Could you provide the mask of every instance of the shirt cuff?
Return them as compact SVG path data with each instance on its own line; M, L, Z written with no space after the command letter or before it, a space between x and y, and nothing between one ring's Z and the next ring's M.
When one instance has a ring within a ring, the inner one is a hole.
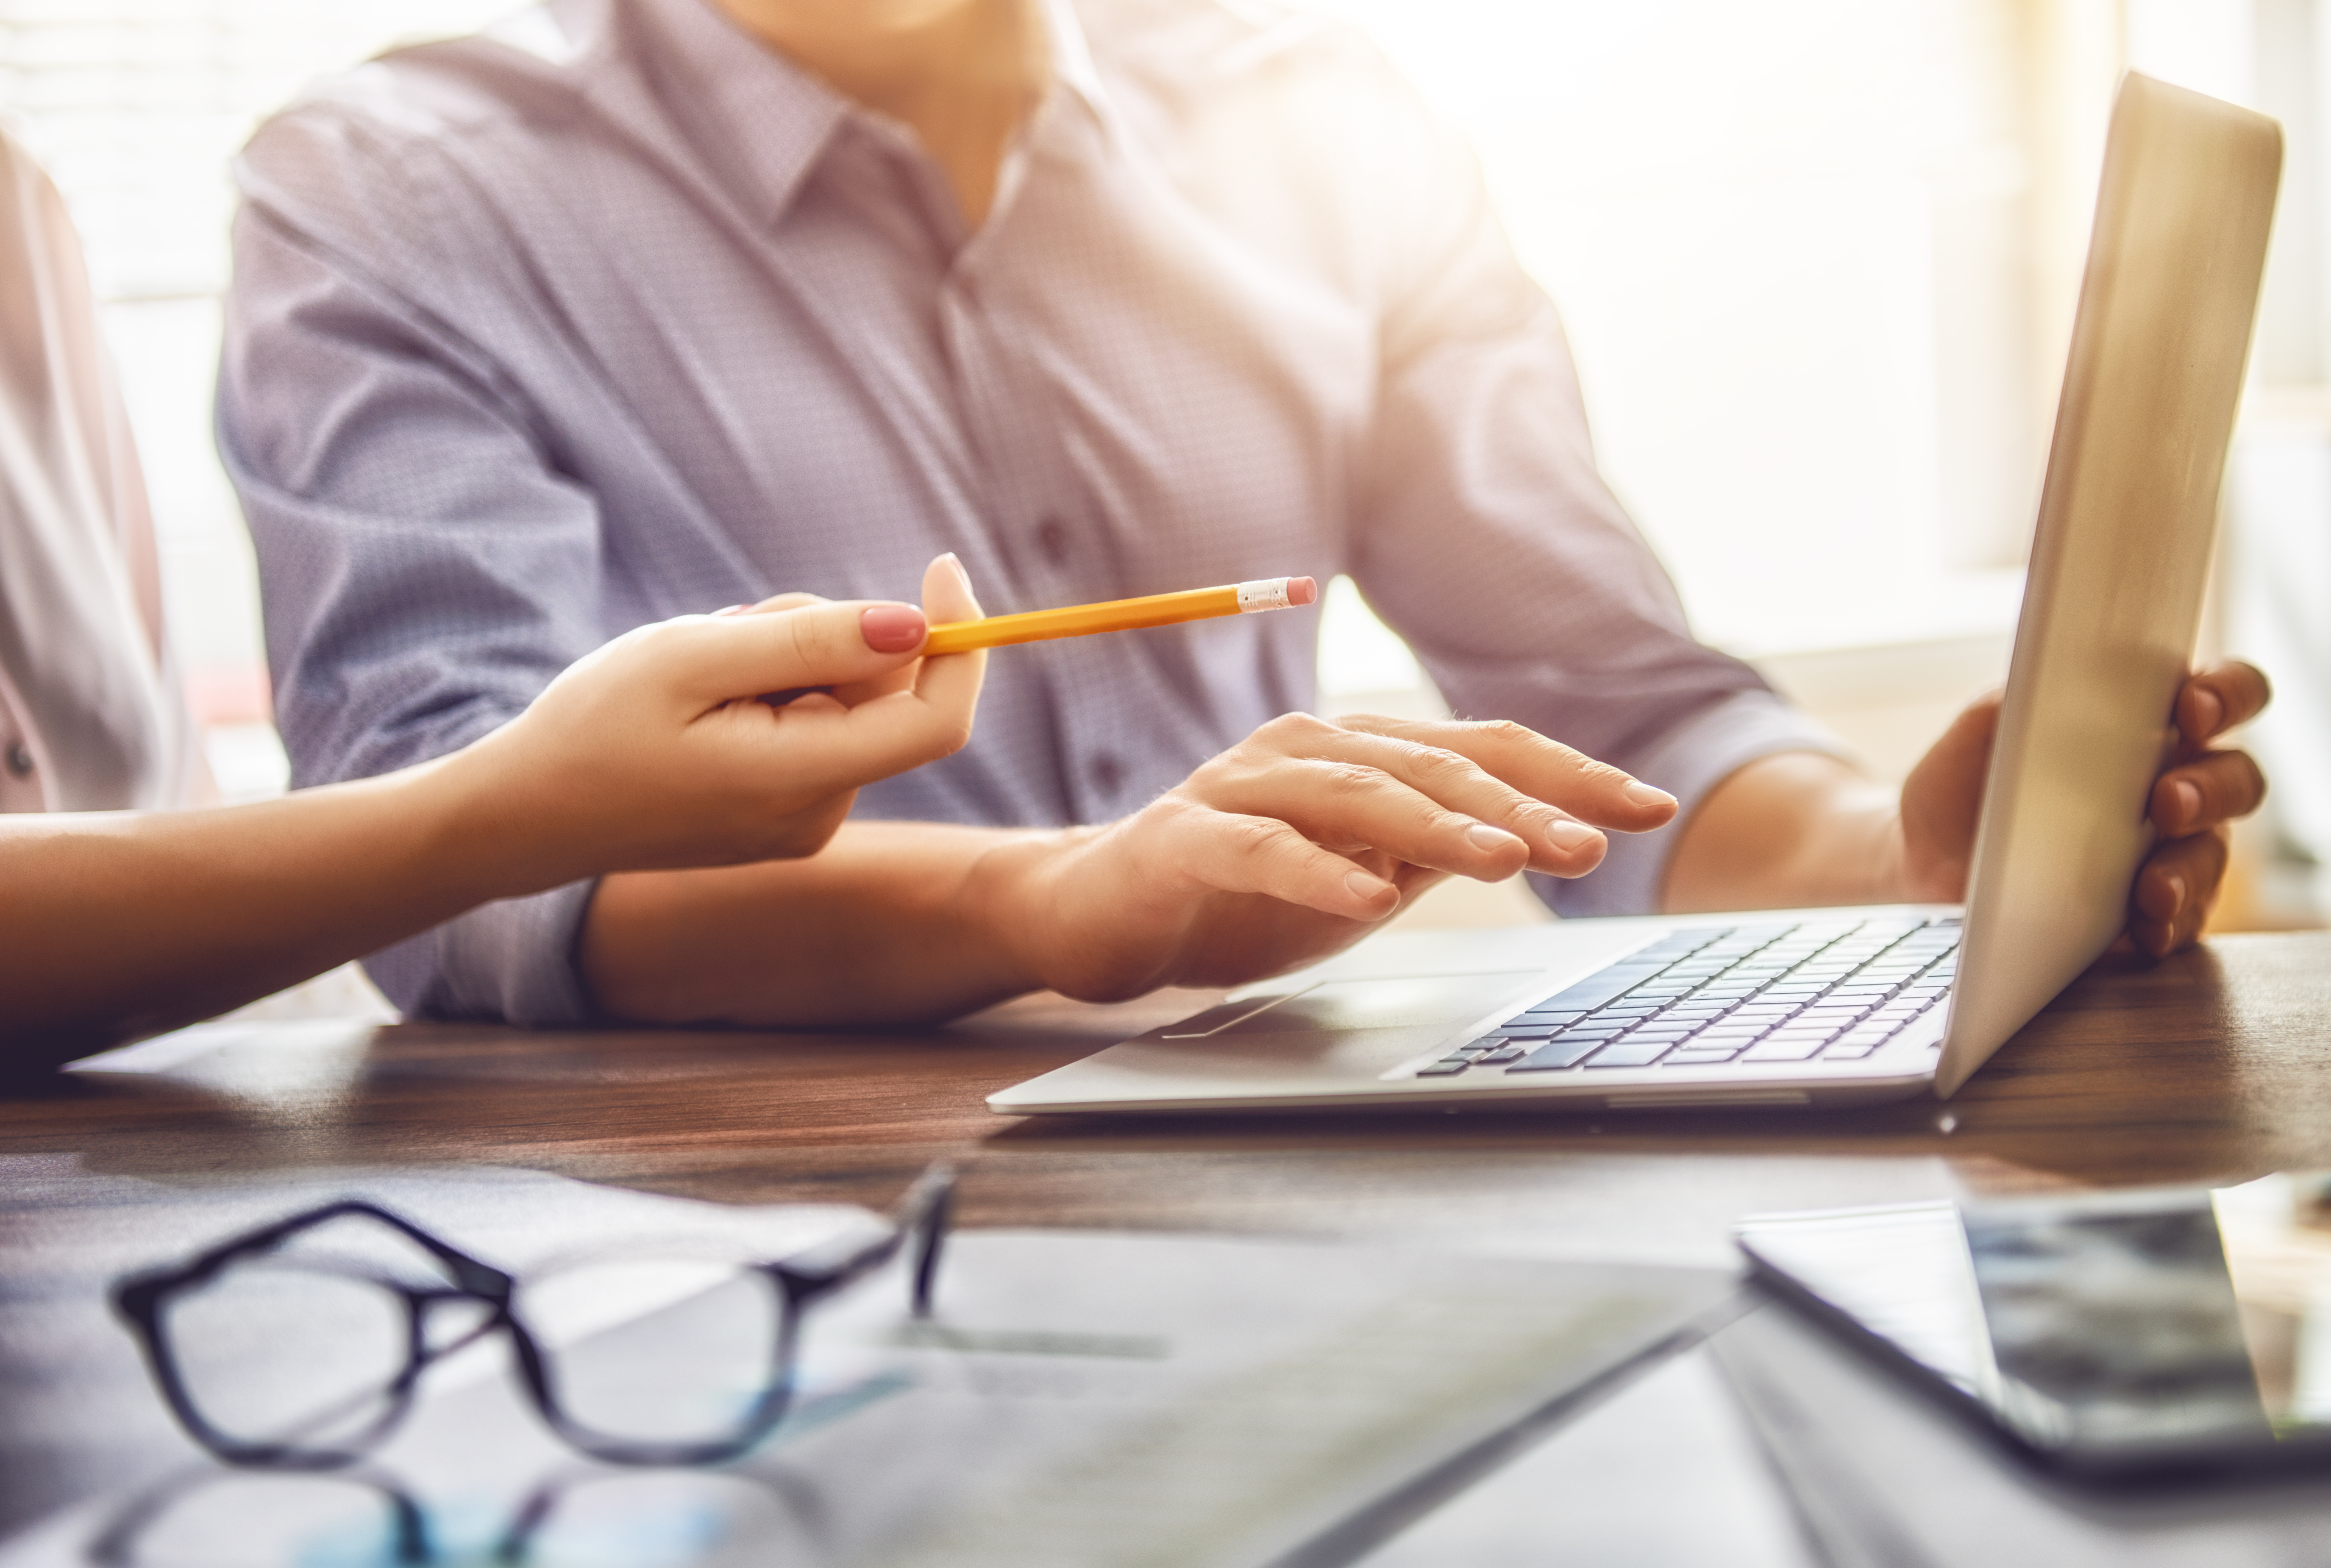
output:
M1742 691L1698 712L1635 756L1605 759L1679 798L1679 812L1670 826L1644 834L1611 833L1604 861L1584 878L1565 879L1530 872L1533 889L1549 908L1565 917L1656 913L1667 861L1679 832L1711 790L1739 768L1763 756L1789 752L1817 752L1855 761L1852 752L1832 731L1767 690Z
M588 879L528 898L487 904L364 961L368 975L410 1019L482 1020L531 1027L572 1026L594 1022L595 1013L577 972L574 951L597 882Z

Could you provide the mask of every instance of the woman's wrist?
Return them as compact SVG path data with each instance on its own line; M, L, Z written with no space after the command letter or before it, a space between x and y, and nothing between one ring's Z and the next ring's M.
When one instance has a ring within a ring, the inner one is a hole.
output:
M397 790L397 809L408 816L417 838L417 863L439 868L449 884L472 904L528 896L591 875L587 845L552 803L537 798L497 753L491 736L458 752L418 765L377 782Z

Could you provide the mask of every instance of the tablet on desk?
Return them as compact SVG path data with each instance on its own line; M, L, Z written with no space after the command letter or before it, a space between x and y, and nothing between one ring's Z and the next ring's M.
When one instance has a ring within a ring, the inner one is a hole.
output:
M2331 1467L2331 1174L2282 1174L2220 1191L2164 1190L1768 1216L1744 1222L1738 1239L1759 1280L2051 1472L2098 1479L2164 1478Z

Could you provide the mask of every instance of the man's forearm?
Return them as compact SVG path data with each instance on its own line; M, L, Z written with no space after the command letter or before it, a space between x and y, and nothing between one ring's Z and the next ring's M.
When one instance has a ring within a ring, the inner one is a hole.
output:
M942 1020L1036 987L1041 983L1017 952L1020 919L1009 903L1021 868L1057 835L928 823L849 822L814 857L714 870L615 875L603 880L587 917L579 954L585 984L597 1005L616 1016L645 1023L710 1022L775 1027Z
M1666 872L1661 906L1671 912L1824 906L1896 901L1910 896L1904 878L1897 792L1872 783L1833 756L1814 753L1784 753L1759 758L1727 776L1704 798L1681 828Z

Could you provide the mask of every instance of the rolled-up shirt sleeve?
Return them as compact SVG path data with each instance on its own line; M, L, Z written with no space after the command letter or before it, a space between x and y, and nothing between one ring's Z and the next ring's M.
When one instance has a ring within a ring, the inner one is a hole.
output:
M1779 698L1750 667L1693 639L1673 583L1597 471L1576 374L1554 306L1519 265L1494 214L1474 158L1462 141L1419 109L1403 157L1381 165L1404 176L1387 209L1403 219L1385 239L1380 382L1355 529L1354 577L1373 607L1407 640L1459 715L1513 718L1679 795L1679 825L1723 777L1760 756L1785 751L1843 752L1832 734ZM1580 880L1533 878L1541 897L1561 914L1642 913L1655 909L1675 826L1650 835L1616 835L1603 866Z
M311 146L303 158L279 146L264 175L245 167L247 200L235 226L236 271L220 381L220 444L257 546L277 714L300 786L378 774L457 750L515 717L561 669L602 641L595 622L602 536L593 495L557 475L520 399L499 381L490 364L423 303L397 295L354 261L366 242L410 243L366 228L393 223L396 187L378 167L340 184L337 201L305 204L333 217L333 233L289 222L269 196L285 168L322 181L350 149ZM367 959L367 971L407 1013L557 1024L588 1016L570 956L592 885L487 906Z

